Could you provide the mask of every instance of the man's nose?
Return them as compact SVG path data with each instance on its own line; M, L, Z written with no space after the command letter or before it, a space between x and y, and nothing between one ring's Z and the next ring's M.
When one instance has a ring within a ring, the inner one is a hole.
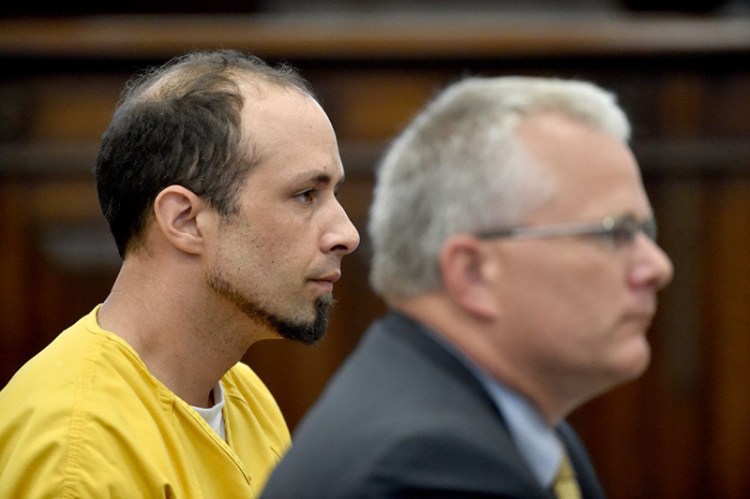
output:
M657 242L642 234L641 242L644 251L642 260L640 261L636 275L638 281L644 280L652 285L658 290L667 286L671 281L673 276L674 270L671 260L664 250L659 246Z
M339 203L336 203L334 211L330 230L325 233L322 243L324 252L337 252L343 255L353 252L359 245L360 241L360 237L356 228L349 218L344 209Z

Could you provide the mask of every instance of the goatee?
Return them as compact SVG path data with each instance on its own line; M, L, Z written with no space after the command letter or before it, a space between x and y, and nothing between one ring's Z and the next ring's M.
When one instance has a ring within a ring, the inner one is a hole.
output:
M207 277L207 284L220 296L226 299L236 306L247 316L256 322L260 322L274 330L284 338L308 345L312 345L318 342L324 336L328 323L329 314L334 302L333 296L329 293L322 296L315 301L315 319L307 322L284 317L271 311L240 293L230 282L217 273L209 273Z
M282 337L308 345L312 345L318 342L324 336L328 323L329 314L334 302L333 298L331 294L327 294L317 300L315 304L315 317L314 321L307 323L295 323L273 314L267 314L266 318L269 325L271 325Z

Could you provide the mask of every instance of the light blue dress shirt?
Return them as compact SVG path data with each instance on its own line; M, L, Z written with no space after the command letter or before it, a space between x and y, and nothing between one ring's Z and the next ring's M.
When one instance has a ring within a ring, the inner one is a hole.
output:
M488 393L505 420L512 438L541 486L546 489L552 486L561 463L563 454L563 447L554 429L549 426L540 413L528 399L492 377L468 358L441 335L422 325L423 331L442 345L470 370Z

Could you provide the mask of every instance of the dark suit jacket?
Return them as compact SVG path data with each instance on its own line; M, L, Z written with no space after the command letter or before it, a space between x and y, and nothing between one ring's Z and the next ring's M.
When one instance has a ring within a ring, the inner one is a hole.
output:
M455 356L423 332L418 325L403 315L392 312L369 329L356 349L332 379L319 399L297 428L291 449L273 473L262 496L266 498L314 498L461 497L555 498L553 493L540 487L515 445L496 406L478 381ZM603 493L584 449L570 427L562 424L559 433L568 450L585 498L604 498Z

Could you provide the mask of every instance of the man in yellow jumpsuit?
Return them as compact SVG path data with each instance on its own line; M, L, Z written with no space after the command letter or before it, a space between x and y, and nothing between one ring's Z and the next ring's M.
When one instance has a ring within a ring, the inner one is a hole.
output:
M289 432L273 397L256 375L239 360L255 341L281 337L313 344L324 332L333 285L340 276L341 258L356 248L360 237L335 196L344 175L333 128L304 80L288 67L271 67L257 58L230 51L190 53L134 80L127 89L104 136L96 163L97 186L102 207L124 262L109 297L21 368L0 394L0 497L189 497L228 498L257 496L270 470L289 445Z

